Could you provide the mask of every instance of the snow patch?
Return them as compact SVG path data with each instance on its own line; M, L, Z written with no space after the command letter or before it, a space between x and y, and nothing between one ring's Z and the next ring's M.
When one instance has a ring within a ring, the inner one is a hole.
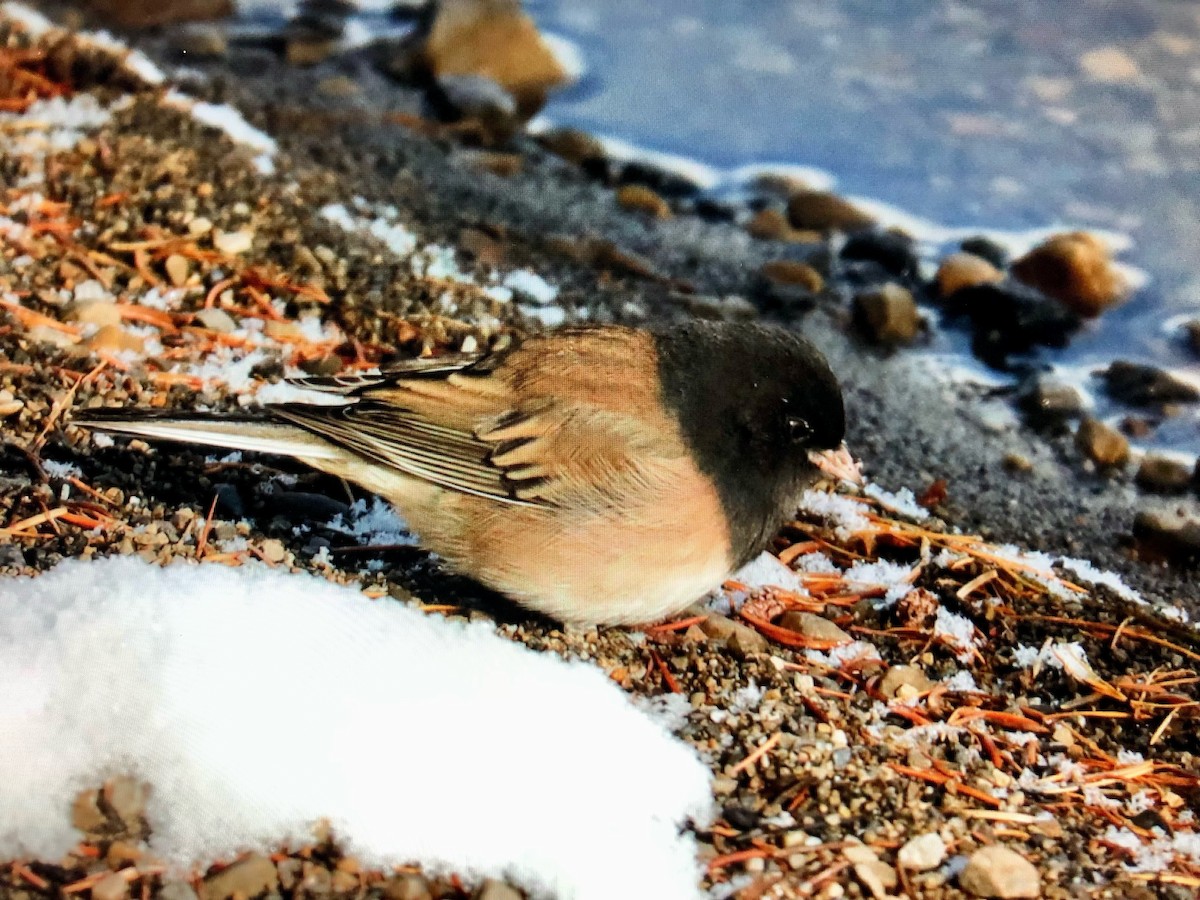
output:
M150 851L178 872L252 849L265 853L310 839L312 824L325 817L346 849L370 867L421 862L432 871L456 871L470 879L505 878L538 895L600 900L627 895L632 871L640 893L664 900L696 900L700 873L694 840L680 829L688 818L711 820L710 773L692 750L647 717L595 666L532 652L484 627L456 624L307 575L285 574L262 567L179 564L163 568L128 558L65 562L43 577L10 579L0 593L0 764L0 858L58 859L80 840L69 819L74 794L119 772L149 782ZM637 764L612 766L615 755Z

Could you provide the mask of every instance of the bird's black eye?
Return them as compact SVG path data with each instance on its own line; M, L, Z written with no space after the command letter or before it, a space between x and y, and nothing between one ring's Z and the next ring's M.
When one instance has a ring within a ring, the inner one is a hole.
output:
M795 443L802 443L808 440L812 436L813 432L811 427L805 419L793 416L786 419L788 434L791 441Z

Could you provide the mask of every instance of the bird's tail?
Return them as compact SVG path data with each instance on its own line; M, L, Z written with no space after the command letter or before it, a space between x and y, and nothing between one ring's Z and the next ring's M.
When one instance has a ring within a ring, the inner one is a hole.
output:
M84 410L72 418L73 424L118 435L296 457L311 460L339 458L342 454L332 444L299 427L260 416L232 415L151 410L109 409Z

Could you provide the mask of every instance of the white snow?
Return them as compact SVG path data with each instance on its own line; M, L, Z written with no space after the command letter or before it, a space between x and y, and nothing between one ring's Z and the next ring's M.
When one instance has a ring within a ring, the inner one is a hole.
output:
M799 507L800 511L826 520L834 526L835 535L845 541L855 533L871 530L872 526L863 513L864 509L862 504L841 495L811 489L804 492Z
M862 489L865 495L877 501L885 509L919 523L929 518L929 512L918 504L912 491L907 488L902 488L897 492L890 492L873 483L869 483Z
M502 281L502 285L514 293L540 305L546 305L551 303L558 297L558 288L550 284L541 276L531 270L523 269L508 273Z
M882 588L886 591L882 601L887 606L903 598L912 588L912 582L916 574L915 570L907 566L885 560L873 562L856 561L844 574L844 579L855 584L861 589L875 589Z
M695 841L678 829L689 816L707 823L711 816L710 773L693 751L639 711L599 668L531 651L501 638L488 626L453 623L307 575L285 574L263 567L178 564L162 569L129 557L92 562L69 561L37 579L12 579L0 587L0 805L0 858L58 859L80 839L69 822L75 792L122 772L149 783L150 851L179 871L255 848L262 852L306 840L314 823L325 817L346 849L371 867L420 862L434 871L454 870L469 878L502 877L539 896L599 900L628 895L632 878L642 896L671 900L699 897Z
M805 596L809 596L800 577L769 552L764 552L732 574L730 580L743 584L752 591L772 587Z
M365 499L356 500L346 516L338 515L328 523L329 529L354 537L361 546L373 546L416 545L416 539L409 530L407 525L392 506L378 497L373 497L369 506Z
M939 607L934 625L934 634L944 640L951 648L960 662L967 663L977 654L978 648L982 643L976 632L973 622L963 616L950 612L943 607Z
M16 2L2 2L0 6L0 15L19 24L31 38L36 40L51 31L55 27L51 21L39 12L24 4Z
M1146 602L1140 593L1126 585L1119 575L1115 573L1098 569L1091 563L1085 560L1064 557L1060 557L1058 563L1065 569L1073 573L1081 580L1094 586L1105 585L1121 598L1131 602L1142 604Z
M273 157L277 150L277 144L273 138L248 123L239 110L227 104L215 104L197 100L175 89L170 89L163 100L164 105L170 106L188 113L200 123L223 132L233 141L259 153L253 161L256 168L261 174L268 175L274 172Z

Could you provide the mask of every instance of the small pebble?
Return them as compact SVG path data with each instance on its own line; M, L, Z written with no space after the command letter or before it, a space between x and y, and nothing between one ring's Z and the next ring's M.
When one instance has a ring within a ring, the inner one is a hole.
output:
M971 253L959 252L950 255L943 259L935 277L935 283L940 297L948 297L962 289L984 284L997 283L1004 279L1003 272L986 259Z
M164 266L169 279L174 286L181 287L186 283L190 274L191 264L187 258L179 254L170 254L165 261Z
M789 198L787 213L788 219L793 227L806 230L851 232L869 229L875 224L875 219L838 195L823 191L808 190L795 193Z
M1192 480L1192 468L1188 464L1173 458L1152 453L1147 455L1142 459L1135 476L1135 481L1139 487L1148 491L1165 494L1182 494L1188 490Z
M1104 468L1120 468L1128 462L1130 455L1129 440L1117 430L1097 419L1085 417L1080 423L1075 435L1075 445L1079 452L1098 466Z
M968 893L976 897L1018 900L1018 898L1037 898L1041 896L1040 877L1035 867L1017 852L1000 845L992 845L973 852L959 877L959 885Z
M616 195L617 203L627 210L646 214L653 218L662 220L671 218L672 212L667 201L651 189L643 185L637 184L626 184L619 188Z
M859 328L876 343L888 345L906 344L912 342L920 331L921 321L912 293L899 285L889 283L879 289L858 294L854 299L854 316Z
M1017 279L1055 299L1080 316L1092 319L1126 298L1130 288L1112 263L1108 248L1099 238L1086 232L1073 232L1052 237L1012 264L1011 271Z
M230 232L218 232L213 241L214 248L223 254L234 255L244 253L251 249L253 242L253 233L245 230Z
M944 841L938 833L926 833L910 839L898 850L897 859L900 866L917 871L926 871L940 866L945 858L947 849Z

